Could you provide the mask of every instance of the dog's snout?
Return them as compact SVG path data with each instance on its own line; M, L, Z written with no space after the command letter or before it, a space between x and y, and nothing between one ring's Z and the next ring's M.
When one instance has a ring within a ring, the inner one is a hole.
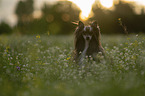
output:
M86 37L86 40L90 40L90 38L88 37Z
M92 37L93 36L87 35L83 35L83 38L88 41L90 41Z

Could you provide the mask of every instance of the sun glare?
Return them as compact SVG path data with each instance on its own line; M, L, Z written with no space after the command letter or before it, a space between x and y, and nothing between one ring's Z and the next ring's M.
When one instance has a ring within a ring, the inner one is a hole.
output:
M145 5L145 0L132 0L141 5Z
M93 15L91 15L92 11L92 6L96 0L67 0L73 2L74 3L79 7L81 11L79 16L81 20L85 21ZM111 8L113 5L115 0L99 0L101 5L105 7L106 8ZM137 4L141 5L145 5L145 0L125 0L123 1L128 1L135 2Z
M95 0L68 0L74 3L79 7L81 11L80 15L80 19L84 20L84 21L88 19L89 18L91 14L92 6L94 4Z
M145 5L145 0L126 0L124 1L131 2L135 2L137 4L141 5Z
M109 8L113 6L113 0L100 0L101 5L107 8Z

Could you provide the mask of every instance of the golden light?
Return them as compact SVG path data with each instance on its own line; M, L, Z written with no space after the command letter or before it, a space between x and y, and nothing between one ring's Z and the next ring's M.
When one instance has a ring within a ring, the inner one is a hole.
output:
M80 15L80 19L84 20L85 21L86 20L90 17L92 9L92 5L94 4L95 0L68 0L74 3L79 7L81 11Z
M101 5L107 8L109 8L113 6L113 0L100 0Z
M33 12L33 17L36 18L40 18L42 14L43 13L39 10L37 10Z
M145 0L132 0L141 5L144 5L145 7Z
M126 0L124 1L131 2L135 2L136 4L143 5L145 6L145 0Z

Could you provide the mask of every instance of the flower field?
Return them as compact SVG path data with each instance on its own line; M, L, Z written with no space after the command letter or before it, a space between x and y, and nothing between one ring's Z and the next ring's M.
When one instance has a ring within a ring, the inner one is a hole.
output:
M84 63L85 66L78 66L73 62L72 57L72 53L74 48L73 43L73 36L46 36L42 35L32 36L7 36L1 35L0 38L0 96L145 96L145 35L141 34L139 35L129 35L128 37L123 35L103 35L101 41L105 51L105 57L97 55L101 62L97 62L92 60L86 60Z

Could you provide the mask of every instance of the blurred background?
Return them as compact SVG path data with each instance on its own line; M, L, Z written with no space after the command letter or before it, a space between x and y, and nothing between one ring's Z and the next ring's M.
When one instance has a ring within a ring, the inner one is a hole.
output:
M76 27L75 23L79 21L80 20L86 23L87 24L93 20L97 20L98 24L100 25L101 31L104 34L112 34L141 33L145 33L145 0L0 0L0 34L19 34L24 35L43 34L54 35L58 35L62 34L63 35L72 34Z

